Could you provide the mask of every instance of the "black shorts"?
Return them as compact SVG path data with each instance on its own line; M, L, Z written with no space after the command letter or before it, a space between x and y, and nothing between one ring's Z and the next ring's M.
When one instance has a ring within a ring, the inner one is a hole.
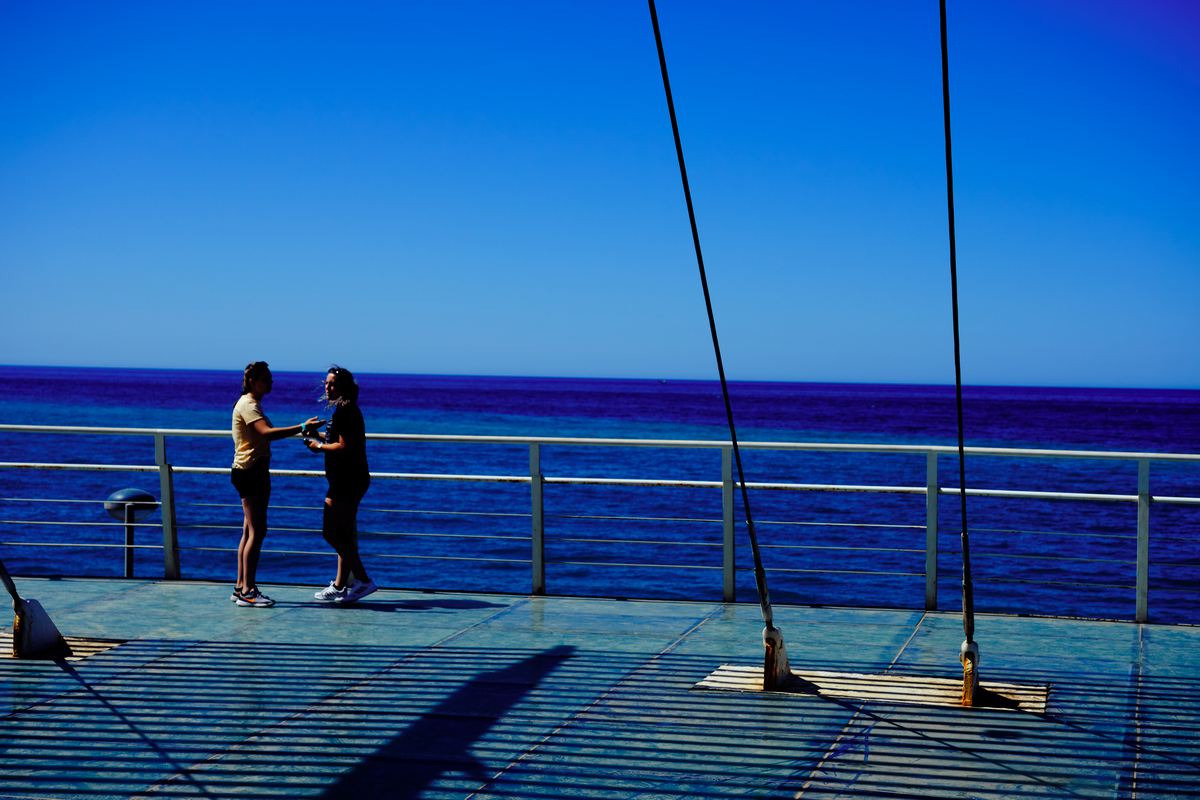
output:
M261 457L252 463L250 467L243 469L235 468L231 469L231 482L237 490L241 498L261 496L269 496L271 491L269 468L269 457Z
M357 505L364 496L370 485L369 475L349 477L333 477L327 475L329 486L327 497L343 502L351 503Z

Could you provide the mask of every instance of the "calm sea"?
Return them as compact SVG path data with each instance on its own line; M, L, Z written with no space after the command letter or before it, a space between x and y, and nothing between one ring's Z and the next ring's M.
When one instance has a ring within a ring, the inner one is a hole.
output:
M723 403L717 382L358 374L361 405L371 432L727 440ZM551 485L545 489L547 584L551 594L710 599L721 597L720 490ZM971 498L969 511L977 609L1129 619L1134 609L1136 504ZM774 601L812 604L922 607L924 600L924 496L760 491L751 495ZM528 485L375 480L358 517L363 551L376 582L393 587L521 592L530 590ZM1200 392L1187 390L966 387L964 401L967 445L1200 454ZM241 372L9 367L0 371L0 406L8 423L228 430ZM740 440L956 445L953 387L741 382L730 386ZM95 501L130 485L159 494L154 473L2 470L3 558L15 574L121 575L122 549L61 546L70 543L119 544L124 536ZM277 477L259 582L326 583L334 563L318 532L323 479ZM175 475L184 577L232 580L241 506L226 475ZM1151 516L1150 612L1153 620L1200 622L1200 508L1155 504ZM747 480L759 482L923 486L927 476L924 456L751 452L744 452ZM1135 494L1137 465L1122 462L1046 459L970 458L967 484L982 488ZM542 473L549 476L720 480L720 457L717 451L543 447ZM527 476L527 447L372 442L368 453L373 471ZM145 437L0 433L0 461L152 465L153 443ZM263 406L276 426L327 413L319 399L323 374L276 373L275 389ZM957 500L943 496L939 513L938 607L957 609L961 569ZM169 460L176 466L229 467L231 439L169 439ZM1200 497L1200 467L1154 463L1150 488L1154 495ZM293 440L273 444L273 468L319 469L322 461ZM749 549L739 525L738 600L755 600ZM161 552L137 550L136 575L161 576ZM957 460L943 456L938 465L941 485L957 487ZM160 530L146 525L137 530L137 544L161 544Z

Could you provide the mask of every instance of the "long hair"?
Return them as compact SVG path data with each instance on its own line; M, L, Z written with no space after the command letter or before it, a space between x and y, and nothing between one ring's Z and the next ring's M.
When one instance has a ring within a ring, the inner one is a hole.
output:
M251 392L253 380L254 381L262 377L264 373L268 371L268 364L264 361L258 361L248 364L244 371L241 395Z
M359 387L350 371L334 364L328 369L327 374L332 374L335 379L335 386L340 396L332 401L330 405L356 404L359 393Z

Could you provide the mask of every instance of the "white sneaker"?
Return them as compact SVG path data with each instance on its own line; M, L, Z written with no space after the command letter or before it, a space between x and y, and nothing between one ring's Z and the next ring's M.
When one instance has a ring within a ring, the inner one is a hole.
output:
M326 602L340 602L344 600L348 593L350 587L337 588L333 581L329 585L314 594L315 599Z
M348 587L346 593L343 597L335 599L335 602L344 603L349 603L354 602L378 590L379 587L371 580L365 583L356 579L352 585Z

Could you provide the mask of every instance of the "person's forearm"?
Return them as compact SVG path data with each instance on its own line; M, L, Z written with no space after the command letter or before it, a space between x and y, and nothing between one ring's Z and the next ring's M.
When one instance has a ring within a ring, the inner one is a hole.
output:
M327 442L324 444L318 446L319 451L330 452L339 451L346 448L346 444L344 439L340 434L336 442Z
M292 436L300 433L302 429L303 425L295 425L293 426L275 428L271 428L264 432L265 437L270 441L273 441Z

